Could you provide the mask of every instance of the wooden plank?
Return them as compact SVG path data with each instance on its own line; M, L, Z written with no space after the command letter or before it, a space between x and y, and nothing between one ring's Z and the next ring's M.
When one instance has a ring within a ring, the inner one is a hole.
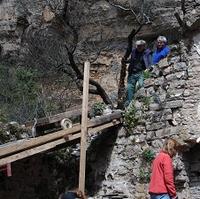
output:
M3 165L5 165L5 161L7 165L7 163L9 163L22 159L23 159L36 154L47 151L53 148L54 148L59 145L66 143L66 140L63 138L56 140L49 143L44 144L40 146L39 146L29 149L26 150L9 156L4 158L0 159L0 166ZM74 135L70 136L68 141L73 141L71 140L79 139L81 134L80 132Z
M25 140L21 142L14 143L13 145L7 145L4 147L0 147L0 157L4 156L5 155L14 153L18 151L19 151L35 146L43 144L60 138L67 134L71 134L80 131L81 129L80 125L77 126L73 128L62 130L55 133L49 134L42 136L34 138L28 139L30 140Z
M12 175L11 163L7 163L7 164L6 168L7 167L6 171L7 177L11 177Z
M86 159L87 141L88 121L88 107L89 89L89 82L90 68L90 64L89 62L85 62L84 65L84 71L83 90L83 97L82 108L82 112L81 131L81 143L80 154L80 158L79 177L79 189L84 195L85 191L85 177L86 163Z
M44 144L40 146L34 147L30 149L28 149L24 151L14 154L4 158L0 159L0 166L9 163L25 158L48 150L54 148L59 145L62 144L66 143L66 140L63 138L56 140L49 143ZM97 127L91 128L88 131L89 134L93 134L102 130L104 130L113 126L120 124L120 121L116 121L115 123L111 122ZM74 140L79 139L81 135L81 133L79 132L75 133L77 134L69 135L68 142Z
M41 152L46 151L57 146L58 145L62 144L65 140L63 139L58 139L60 140L56 140L56 141L45 144L42 145L34 148L23 151L16 154L12 155L11 156L0 159L0 165L2 165L13 162L17 160L19 160L33 155Z
M12 176L11 163L6 163L8 164L2 165L0 167L0 171L4 171L6 173L7 177L8 177Z
M74 107L74 110L71 110L61 113L47 117L37 119L37 123L36 127L41 126L53 123L60 121L65 118L76 117L81 115L81 107L77 106L79 107ZM31 121L24 124L26 125L24 126L28 127L32 127L34 123L35 122Z
M62 144L66 143L66 140L63 138L56 140L49 143L44 144L40 146L35 147L26 150L4 158L0 159L0 166L2 166L8 163L14 162L21 159L37 154L42 152L47 151L50 149L54 148L59 145ZM120 124L120 121L118 121L114 123L113 122L107 123L109 124L104 124L104 125L89 129L89 134L93 134L97 132L101 131L105 129L107 129L113 126ZM68 141L70 141L78 139L81 137L81 133L79 132L73 135L69 135Z
M36 125L37 127L46 125L61 121L62 119L67 118L71 118L81 116L82 109L81 106L72 107L75 109L71 110L69 109L68 111L54 115L48 117L40 118L37 119L37 125ZM34 121L30 121L25 123L25 126L30 128L31 127L34 125ZM89 112L91 108L92 107L89 107Z
M112 113L108 115L104 115L96 118L91 119L88 125L88 127L91 127L92 125L91 124L94 123L96 124L94 125L93 126L96 126L101 125L105 123L107 123L114 120L114 119L118 119L122 117L122 111L118 110L117 110Z
M12 143L8 143L0 146L0 157L20 151L36 146L55 140L63 137L64 135L71 134L78 132L81 130L81 126L79 125L77 125L72 128L67 129L55 132L56 133L53 133L38 137L29 139L30 140L20 140L16 142ZM109 115L102 116L98 118L94 118L88 122L88 127L94 127L102 124L107 123L113 120L113 119L117 119L121 118L121 114L120 110Z
M109 128L120 124L121 122L119 121L115 121L117 122L112 122L96 127L92 128L88 128L88 135L91 135L101 131ZM81 137L81 133L75 133L77 134L69 135L69 139L66 141L71 141L77 139L79 139Z
M88 134L91 135L93 134L101 131L109 128L119 124L122 122L119 121L114 121L116 122L111 122L97 127L93 128L89 128L88 130Z

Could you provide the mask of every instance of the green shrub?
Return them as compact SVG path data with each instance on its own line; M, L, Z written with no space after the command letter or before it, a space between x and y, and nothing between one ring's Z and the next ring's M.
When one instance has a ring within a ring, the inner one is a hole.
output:
M150 149L145 149L142 153L142 157L147 163L151 163L155 156L155 153Z
M138 123L139 119L140 118L136 115L137 111L133 103L131 103L127 110L124 112L123 117L124 121L124 125L126 126L128 130L132 130Z
M19 122L23 122L27 120L32 119L38 106L38 96L39 88L38 84L36 80L36 71L35 71L31 69L21 67L15 68L10 66L0 65L0 96L1 96L0 100L1 112L0 114L3 121L8 120L14 120Z
M143 168L142 167L139 171L139 181L145 183L149 183L150 181L150 171L149 170L147 171Z
M5 63L0 63L0 122L12 121L16 121L20 123L23 123L30 120L59 113L60 112L64 112L70 105L74 103L72 100L73 93L70 92L72 87L73 90L76 86L75 84L68 75L61 72L41 70L40 66L36 67L30 66L15 66L10 64L8 65Z
M141 102L142 101L144 106L146 107L150 107L149 106L151 102L151 97L149 96L144 96L141 98Z
M7 111L1 108L0 111L0 122L4 123L8 122L8 116L6 112Z
M151 77L151 72L147 70L148 71L144 71L143 73L144 77L144 79L147 79Z
M98 103L94 103L92 106L92 111L91 109L92 115L93 116L99 116L103 114L103 112L106 108L106 104L102 102L96 102Z

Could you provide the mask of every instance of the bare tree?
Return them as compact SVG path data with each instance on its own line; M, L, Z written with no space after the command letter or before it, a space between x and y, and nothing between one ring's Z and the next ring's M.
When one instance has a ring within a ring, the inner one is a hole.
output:
M53 69L57 69L65 73L73 79L80 91L82 91L82 87L83 73L79 66L76 62L74 53L78 44L79 37L78 28L69 20L68 7L68 2L64 0L57 1L53 0L47 0L48 9L52 14L53 18L50 22L36 26L30 26L26 29L25 34L25 40L28 44L28 48L30 55L35 57L36 62L38 62L38 65L42 65ZM91 86L89 91L91 94L100 95L103 100L106 104L112 104L112 102L104 89L96 80L90 79L89 82ZM96 56L90 61L94 62L100 53L101 49L96 50Z
M83 72L80 65L77 61L77 57L75 55L76 50L79 40L79 29L76 25L75 20L80 20L85 21L84 16L81 12L77 14L76 19L70 16L70 6L68 1L64 0L46 0L47 9L51 20L44 21L36 25L29 25L24 32L25 43L27 43L29 53L34 61L33 64L48 68L49 69L61 71L67 74L77 85L78 89L82 91ZM123 11L128 12L132 15L134 20L138 25L138 27L134 27L128 36L127 48L124 56L125 60L130 54L132 49L132 42L134 37L141 29L145 24L150 23L150 19L146 13L145 14L144 5L141 10L137 11L134 10L134 6L130 4L126 7L116 4L109 0L106 0L109 4ZM113 104L109 97L104 88L96 81L90 79L90 94L100 95L103 100L106 104ZM119 106L122 102L125 91L125 86L124 82L126 74L126 65L122 63L118 92L118 104ZM92 62L96 60L101 51L105 47L102 47L96 50L96 55L94 55L92 60L89 60ZM92 44L85 40L85 45L96 48L95 42ZM29 13L27 7L24 12ZM145 0L143 0L141 5L145 4ZM30 64L30 59L28 60L29 64ZM102 36L102 33L99 34ZM24 5L21 7L25 7Z

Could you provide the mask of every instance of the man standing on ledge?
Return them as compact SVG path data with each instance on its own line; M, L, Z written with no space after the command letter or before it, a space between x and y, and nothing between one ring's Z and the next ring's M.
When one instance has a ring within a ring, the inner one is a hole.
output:
M148 49L146 49L146 42L143 40L139 40L137 41L136 42L136 49L135 47L132 51L130 60L126 61L127 60L121 59L126 63L130 63L129 65L128 72L128 76L127 95L127 99L125 103L125 107L129 105L134 96L136 89L136 85L138 82L139 87L142 87L144 82L144 78L143 71L151 67L152 61L151 51Z
M153 54L153 65L157 64L157 62L158 64L160 60L165 58L169 55L170 51L169 47L167 45L167 41L166 37L162 36L159 36L157 39L157 44L156 42L157 47L154 53Z

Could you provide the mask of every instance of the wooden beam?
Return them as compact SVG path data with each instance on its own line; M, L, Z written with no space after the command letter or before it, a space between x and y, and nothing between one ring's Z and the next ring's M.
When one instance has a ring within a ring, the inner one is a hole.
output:
M76 117L81 115L81 107L79 106L75 107L74 106L74 110L71 110L61 113L47 117L37 119L37 123L36 127L41 126L53 123L60 121L65 118L67 118ZM35 122L31 121L24 124L26 125L24 126L28 127L32 127L34 123Z
M124 113L120 110L114 110L116 111L112 111L114 112L108 115L104 115L96 118L91 119L88 125L88 127L96 126L101 125L105 123L106 123L110 122L116 119L118 119L122 117L122 113ZM95 123L95 125L91 125L94 123Z
M61 113L47 117L39 118L38 117L37 122L36 126L38 127L43 126L54 123L58 122L65 118L71 118L81 116L82 109L81 106L77 106L71 108L67 110L66 111L66 112ZM34 124L34 121L29 121L25 123L25 125L27 128L31 128ZM91 109L91 108L90 106L89 109L89 113ZM72 109L73 108L73 111Z
M0 157L4 156L5 155L14 153L18 151L22 151L22 150L30 148L34 146L36 146L52 141L60 138L67 134L71 134L80 131L81 129L80 125L77 126L69 129L62 130L54 133L53 133L38 137L27 140L20 141L16 143L10 144L6 144L6 146L0 146Z
M65 135L76 133L80 131L81 130L81 126L80 125L76 125L72 128L71 128L59 131L53 133L38 137L29 139L30 140L20 140L16 142L12 143L8 143L0 146L0 157L2 157L6 155L15 153L26 149L31 148L34 146L36 146L61 138ZM117 111L109 115L102 116L98 118L94 118L88 122L88 127L93 127L101 125L105 123L108 123L113 120L121 118L121 113L123 112Z
M89 89L89 84L90 68L90 64L89 62L85 62L84 65L84 70L83 89L83 97L82 108L82 112L81 131L81 142L80 155L80 159L79 178L79 189L84 195L85 191L85 179L86 163L86 159L87 141L88 121L88 107Z
M117 125L121 123L120 121L116 121L114 122L110 122L106 124L93 128L89 128L88 130L88 134L91 135L93 134L101 131L109 128Z
M17 160L18 160L31 156L35 154L40 153L44 151L46 151L57 146L58 145L62 144L64 140L65 139L58 139L60 140L56 140L56 141L41 145L41 146L36 147L20 152L16 154L12 155L11 156L0 159L0 165L2 165L13 162Z
M23 151L17 153L0 159L0 166L25 158L42 152L47 151L50 149L54 148L59 145L66 143L66 140L63 138L56 140L49 143L44 144L40 146L34 147L30 149L27 149ZM109 128L114 126L120 124L120 121L116 121L115 123L111 122L97 127L91 128L88 131L88 132L90 135L98 132ZM67 142L69 142L73 140L80 139L81 135L80 131L75 134L73 134L69 135Z

